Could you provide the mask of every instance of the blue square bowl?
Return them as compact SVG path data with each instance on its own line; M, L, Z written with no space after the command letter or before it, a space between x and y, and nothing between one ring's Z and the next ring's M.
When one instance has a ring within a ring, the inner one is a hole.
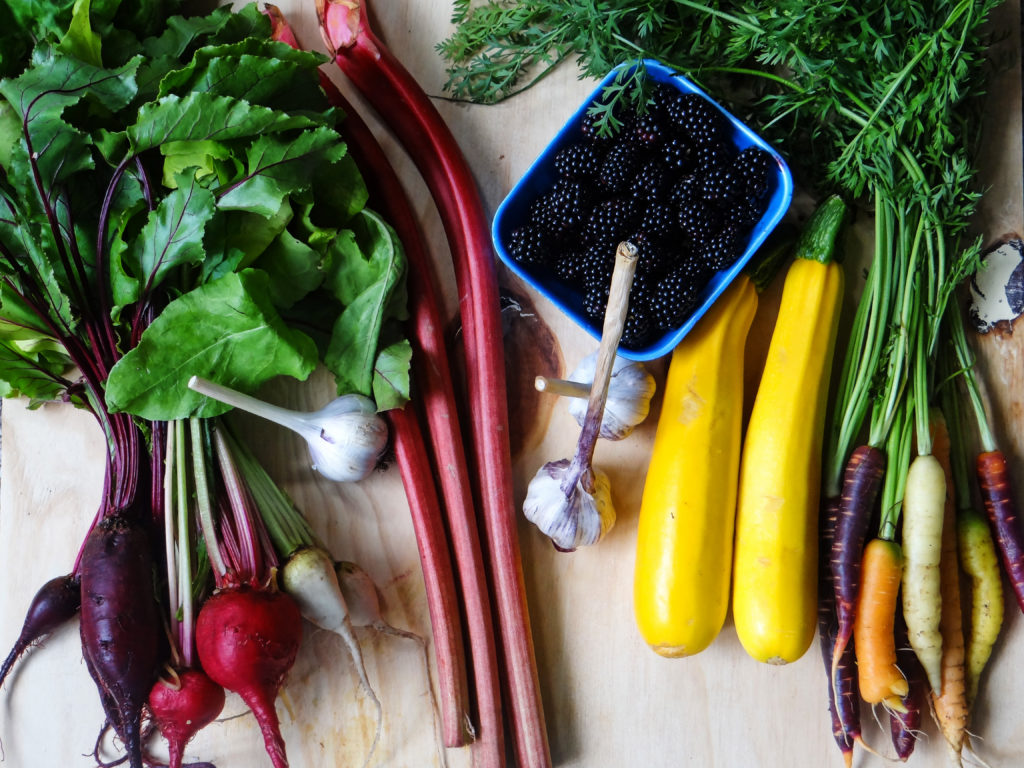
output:
M586 317L582 309L583 291L559 280L546 269L516 262L510 255L508 245L512 232L527 222L531 203L554 186L557 176L554 167L554 157L561 149L582 139L581 122L588 109L600 100L604 89L622 70L637 67L634 62L612 70L560 130L498 207L492 225L492 237L499 257L509 269L575 321L596 339L600 339L602 328ZM730 267L715 274L700 294L696 307L679 327L667 331L643 348L629 349L620 345L618 353L628 359L642 361L655 359L671 352L749 261L757 249L784 216L791 202L793 191L792 176L783 158L761 138L684 77L656 61L646 59L643 63L648 79L672 85L684 93L694 93L710 102L727 118L732 142L738 151L752 146L759 147L769 153L774 160L769 172L766 210L748 234L742 254Z

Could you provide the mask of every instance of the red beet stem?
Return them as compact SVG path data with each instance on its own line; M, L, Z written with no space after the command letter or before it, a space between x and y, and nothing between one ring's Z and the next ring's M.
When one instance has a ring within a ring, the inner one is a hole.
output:
M504 354L496 267L483 207L471 170L448 127L418 83L368 28L364 3L317 0L318 17L322 33L340 68L386 122L416 164L437 205L452 253L458 290L467 368L467 384L473 448L499 625L512 727L519 763L528 768L551 765L525 593L513 497Z
M1008 576L1019 606L1024 612L1024 534L1012 491L1006 459L1001 450L985 451L977 457L976 470L985 508L990 522L1005 570Z

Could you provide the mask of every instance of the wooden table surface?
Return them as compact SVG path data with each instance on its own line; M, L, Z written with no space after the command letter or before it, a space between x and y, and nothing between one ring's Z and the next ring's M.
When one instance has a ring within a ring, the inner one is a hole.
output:
M635 629L631 598L637 512L660 403L656 395L650 418L625 442L599 444L595 460L610 476L619 522L600 546L570 554L558 554L530 524L520 523L522 553L552 751L556 765L595 768L692 766L840 766L826 710L824 673L816 644L801 660L785 667L764 666L745 656L730 620L711 647L693 658L668 660L651 653ZM98 502L102 480L103 439L90 416L61 405L30 411L13 400L2 407L3 453L0 468L0 561L10 566L0 596L0 647L7 648L16 636L28 601L43 581L68 570ZM319 479L308 470L304 444L275 427L246 423L267 466L302 508L337 558L358 561L382 587L389 622L429 639L422 577L402 486L394 466L352 486ZM96 692L82 661L76 625L68 625L29 654L0 694L0 733L5 767L46 768L93 765L90 754L103 718ZM307 627L302 650L277 706L293 767L362 766L372 734L373 711L359 689L339 638ZM537 87L502 105L484 108L438 101L473 168L490 212L592 86L566 66ZM469 766L465 751L440 749L426 651L414 641L359 632L370 676L385 707L384 735L370 766ZM993 187L983 203L981 226L987 240L1023 230L1019 40L1019 2L1005 8L1010 68L995 78L983 178ZM1024 622L1008 600L1006 624L974 710L972 729L980 756L991 766L1020 765L1024 749L1024 708L1015 702L1024 680ZM535 373L565 374L596 344L549 304L506 277L507 285L522 301L508 310L513 377L525 392ZM433 46L447 34L450 1L378 2L374 3L381 35L431 94L440 94L445 72ZM1021 334L980 339L988 389L1020 492L1024 493ZM562 403L523 397L513 416L517 503L538 465L571 454L577 429ZM187 760L214 762L218 768L269 766L254 721L233 695L222 720L207 729L187 750ZM441 263L448 264L443 236L427 192L385 134L381 138L411 185L413 199ZM322 376L309 386L277 388L268 393L283 405L313 409L329 398L332 385ZM278 2L307 46L320 48L310 0ZM929 721L911 765L939 765L944 758L940 737ZM758 361L770 332L773 307L769 299L756 319L748 356ZM881 752L891 754L887 737L865 709L865 738ZM856 766L883 766L887 761L858 750ZM454 311L453 280L447 266L447 304ZM650 366L662 385L667 361Z

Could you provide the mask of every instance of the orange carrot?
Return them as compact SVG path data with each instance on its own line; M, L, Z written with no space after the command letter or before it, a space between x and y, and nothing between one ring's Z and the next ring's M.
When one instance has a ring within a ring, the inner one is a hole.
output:
M937 410L932 416L933 453L941 465L946 476L947 493L945 502L940 567L940 585L942 604L940 627L942 638L941 679L941 693L932 692L933 714L950 750L953 763L961 765L961 754L965 744L969 715L965 671L965 649L961 610L956 529L956 512L953 491L953 479L950 461L950 439L944 418Z
M865 546L860 574L862 578L854 625L854 643L857 660L859 684L862 698L870 704L881 703L891 710L903 711L902 697L908 693L908 683L896 663L895 642L895 616L902 571L902 552L898 543L882 538L874 538Z

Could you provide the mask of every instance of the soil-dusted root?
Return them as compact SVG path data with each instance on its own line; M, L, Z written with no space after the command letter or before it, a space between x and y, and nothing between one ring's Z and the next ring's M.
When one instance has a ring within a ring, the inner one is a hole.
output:
M995 539L1004 566L1019 606L1024 612L1024 533L1012 492L1006 458L1000 450L982 452L977 458L976 469L985 508L995 534Z
M79 580L76 575L70 574L51 579L42 586L33 598L26 613L21 631L10 652L0 668L0 685L1 687L20 656L33 644L41 641L47 636L73 617L79 611L81 594Z
M200 669L189 668L179 672L173 672L169 680L161 679L153 686L148 699L148 708L158 728L169 744L169 768L181 768L184 748L201 729L215 720L222 710L225 702L225 695L223 687L214 682Z
M833 664L832 676L835 677L838 665L853 634L854 618L859 590L863 550L872 511L885 472L886 456L878 447L863 445L853 451L845 467L841 495L832 540L830 566L838 624L832 656Z
M114 513L101 520L88 535L82 551L80 566L81 592L80 626L83 654L86 664L98 687L105 712L124 746L132 768L142 768L141 713L162 661L163 635L153 585L154 564L152 559L150 537L139 522Z
M259 590L247 585L220 590L204 602L196 621L196 643L201 665L211 679L225 688L238 694L253 712L265 741L265 746L274 768L287 768L288 764L284 742L275 708L275 701L286 676L294 663L301 643L302 623L300 610L292 598L274 588Z

